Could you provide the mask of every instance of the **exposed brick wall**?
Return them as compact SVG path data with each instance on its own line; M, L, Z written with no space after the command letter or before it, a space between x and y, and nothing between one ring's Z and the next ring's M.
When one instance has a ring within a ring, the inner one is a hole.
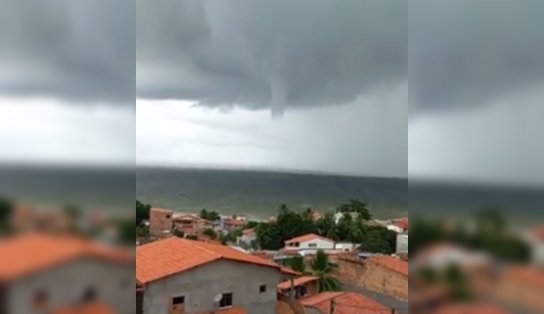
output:
M381 265L372 262L364 261L360 261L348 256L337 257L335 261L338 265L335 275L342 283L389 295L403 301L408 301L408 276Z
M149 231L151 236L156 237L162 237L166 235L162 232L165 230L171 230L173 225L173 221L172 216L173 212L168 210L151 208L150 212L149 225Z

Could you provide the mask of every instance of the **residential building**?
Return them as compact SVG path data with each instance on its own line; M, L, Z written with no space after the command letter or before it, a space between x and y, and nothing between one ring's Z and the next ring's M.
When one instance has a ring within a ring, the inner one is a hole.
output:
M102 310L91 313L109 313L134 314L134 295L132 290L134 286L134 256L128 252L104 246L72 236L39 234L31 233L0 241L0 302L0 313L21 314L65 313L70 310L78 310L82 311L91 309Z
M204 230L209 229L214 229L214 223L211 221L202 218L195 214L188 214L184 213L182 214L174 214L173 223L173 228L178 231L183 232L183 234L197 236L201 234Z
M168 209L156 208L150 208L149 227L149 233L151 237L161 238L170 235L172 230L173 224L173 211Z
M288 270L271 261L225 246L173 237L136 247L136 278L138 285L138 307L136 313L143 314L170 313L181 313L186 314L215 312L233 308L248 314L274 314L277 306L277 285L285 275L296 275L297 273Z
M397 233L407 233L409 227L408 218L404 217L406 218L401 218L392 220L391 222L386 225L386 228L393 231Z
M248 229L242 230L242 236L238 238L237 243L238 241L238 245L248 248L253 246L257 240L257 236L256 232L254 228L252 228Z
M335 248L335 243L333 240L314 234L307 234L302 236L301 236L290 239L284 242L285 243L284 250L287 251L296 251L315 252L318 250L331 250Z
M344 251L349 251L353 250L357 248L357 244L350 242L336 242L334 245L334 249L346 252Z
M232 230L243 228L243 227L246 223L246 221L245 220L232 217L233 218L226 218L222 220L222 225L224 230L228 232L229 231L234 231Z
M318 293L318 282L319 278L314 276L301 276L297 278L292 278L288 280L281 282L277 287L278 293L288 298L293 299L298 299L309 296L314 295Z

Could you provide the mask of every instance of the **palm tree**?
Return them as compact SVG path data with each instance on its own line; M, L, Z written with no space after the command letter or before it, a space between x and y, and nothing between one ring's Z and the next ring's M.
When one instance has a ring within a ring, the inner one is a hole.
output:
M318 284L320 292L327 291L339 291L341 288L341 283L333 276L331 274L337 266L336 264L330 262L328 257L326 253L322 250L318 250L316 255L314 259L309 263L310 269L308 273L319 278Z

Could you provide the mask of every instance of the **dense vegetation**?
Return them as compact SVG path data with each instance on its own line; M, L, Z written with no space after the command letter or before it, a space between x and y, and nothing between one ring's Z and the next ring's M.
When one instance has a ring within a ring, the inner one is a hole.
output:
M439 221L434 221L417 218L413 220L410 231L410 254L415 255L420 249L438 242L447 242L457 244L472 249L483 251L488 253L502 261L520 262L524 262L529 259L530 249L526 243L518 236L512 233L507 229L505 220L497 209L484 209L479 211L470 219L463 223L459 223L453 228L445 228L443 223Z
M389 254L394 252L396 243L396 233L382 226L372 225L368 223L372 217L368 209L366 204L356 200L351 200L350 202L339 206L335 211L325 213L322 217L317 220L313 219L311 210L299 212L290 209L285 205L281 205L275 222L265 223L259 223L256 227L257 238L259 244L262 249L276 250L282 248L285 240L298 236L310 233L315 233L332 239L339 242L344 241L360 244L362 249L371 252L376 252Z

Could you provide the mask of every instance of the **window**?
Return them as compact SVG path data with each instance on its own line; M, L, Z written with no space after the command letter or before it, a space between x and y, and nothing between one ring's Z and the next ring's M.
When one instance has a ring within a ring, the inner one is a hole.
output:
M92 287L88 287L84 292L82 298L82 302L86 303L88 302L92 302L96 300L96 290Z
M184 296L176 296L178 297L173 297L172 299L172 303L173 305L177 305L184 304L185 298L184 300Z
M309 242L308 247L313 248L317 247L317 243L310 243Z
M223 293L222 298L220 302L220 306L221 308L228 307L232 306L233 302L233 296L232 292L228 292L230 293Z
M46 305L48 297L46 291L42 290L39 290L34 294L33 301L34 308L38 309L43 307Z
M166 219L170 219L172 217L170 215L166 215Z
M266 292L266 285L260 285L259 290L260 293L262 293Z
M184 302L185 304L185 297L183 296L176 296L171 298L171 312L178 313L176 312L182 313L184 311L185 307ZM181 311L183 311L182 312L178 312Z

